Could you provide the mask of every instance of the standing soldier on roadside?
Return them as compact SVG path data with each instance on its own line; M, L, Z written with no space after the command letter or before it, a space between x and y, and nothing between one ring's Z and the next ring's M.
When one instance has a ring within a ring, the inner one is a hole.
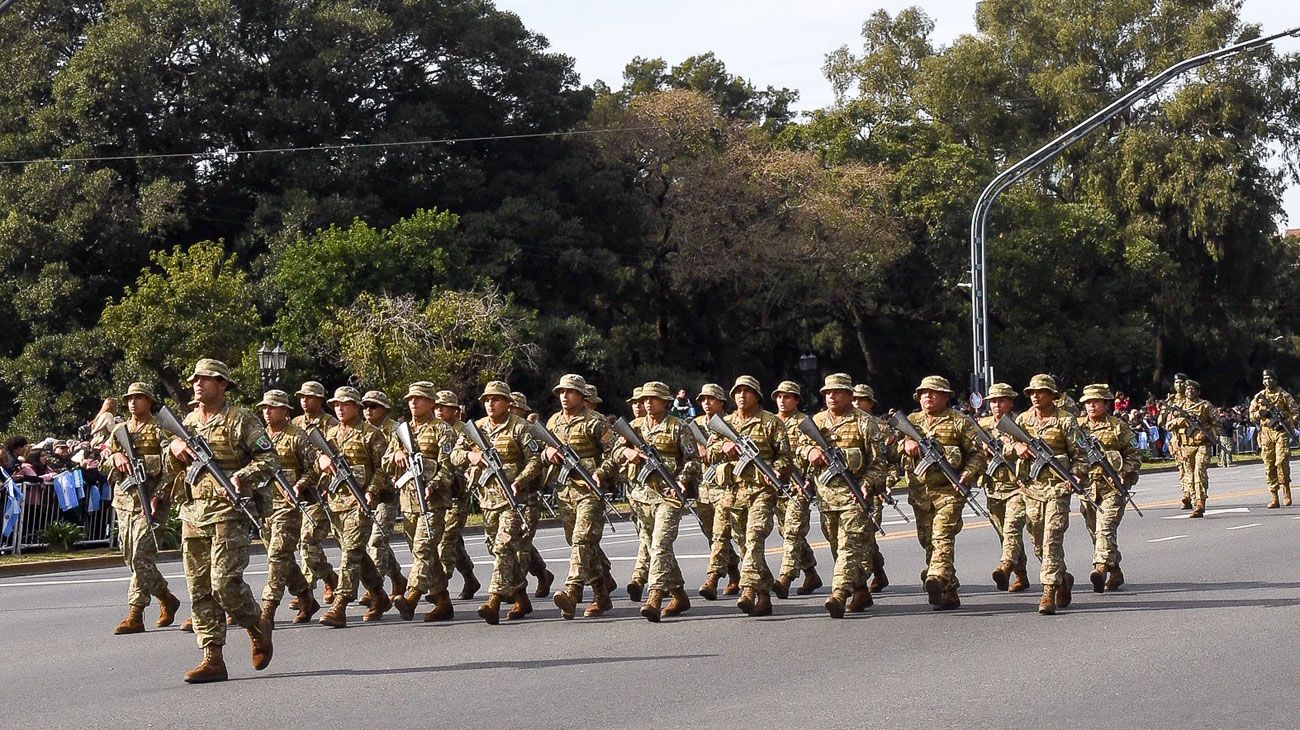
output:
M338 576L325 553L322 544L330 532L330 522L323 496L328 478L321 473L315 485L317 492L307 508L305 516L311 520L311 525L301 533L300 552L304 577L313 591L318 580L324 582L323 604L332 605ZM291 422L305 434L313 427L323 434L339 423L335 417L324 410L326 395L323 384L316 381L306 381L296 393L304 413L293 418ZM289 607L298 611L303 607L296 597Z
M922 571L922 581L930 603L936 611L957 609L961 605L957 590L960 586L955 569L955 538L963 527L962 514L966 501L948 480L938 466L932 465L919 476L914 469L923 457L920 444L908 437L900 441L899 452L909 487L908 500L913 508L918 539L924 550L928 568ZM913 394L923 409L907 417L920 433L935 440L952 467L960 472L960 481L967 486L976 485L987 464L971 423L950 407L953 391L947 379L940 376L926 376Z
M1156 424L1167 432L1167 450L1175 462L1179 476L1182 492L1182 509L1193 510L1191 479L1185 467L1185 462L1181 454L1180 443L1177 436L1169 427L1168 420L1172 414L1169 410L1161 408L1158 412ZM1173 380L1173 391L1166 396L1165 402L1181 408L1184 404L1185 388L1187 377L1184 373L1175 373Z
M226 637L228 615L248 631L252 644L252 663L256 670L267 668L273 656L272 623L262 619L259 608L242 576L248 564L252 525L208 470L190 470L181 486L179 496L184 563L192 606L193 626L199 646L204 650L204 660L184 676L187 683L225 681L228 675L222 652ZM257 505L268 505L270 496L258 488L279 469L279 461L270 439L253 413L227 401L226 391L234 386L228 366L214 359L199 359L189 380L199 406L184 418L183 426L210 445L217 464L224 470L242 497L252 497ZM193 464L198 455L181 439L173 439L168 447L174 472Z
M507 620L523 619L532 609L527 593L525 570L529 554L525 528L518 512L511 507L504 490L508 488L519 503L527 503L527 487L541 471L541 464L536 455L537 451L521 419L509 412L511 398L508 383L493 380L487 384L480 398L488 413L475 423L488 442L499 454L506 477L512 483L504 485L494 478L487 480L479 490L479 500L483 513L484 531L494 562L487 601L478 610L478 615L491 625L498 625L501 602L514 600L514 606L507 614ZM466 477L470 484L477 484L486 467L484 453L463 436L452 451L451 460L455 467L468 469Z
M1179 458L1180 468L1187 477L1193 506L1192 518L1204 517L1205 506L1208 495L1208 465L1210 457L1210 445L1217 440L1218 421L1215 409L1209 402L1200 398L1199 382L1189 379L1184 382L1184 396L1180 404L1183 410L1200 423L1195 428L1186 415L1171 412L1166 421L1168 429L1177 435L1179 446Z
M399 597L407 591L407 581L401 570L401 566L391 547L391 538L397 523L397 515L399 508L398 495L395 490L375 507L375 518L368 546L368 552L380 575L389 577L392 583L392 590L389 595L394 598ZM363 412L368 423L380 431L385 443L391 443L397 424L390 416L391 402L386 394L377 390L366 391L362 398ZM368 594L358 603L369 608L371 598Z
M405 397L410 414L409 426L412 444L419 453L409 454L395 432L390 439L383 463L400 491L400 506L405 517L404 529L409 538L413 560L410 583L406 591L392 600L403 620L412 621L421 596L428 592L436 606L423 618L427 623L453 619L454 611L448 591L447 576L437 550L443 538L447 510L451 502L452 469L449 456L454 440L460 436L453 428L437 418L432 411L437 398L432 382L420 381L411 384ZM423 486L413 478L404 480L414 459L420 459L423 467ZM422 511L420 499L415 490L423 487L427 514Z
M996 588L1018 593L1028 588L1027 557L1024 545L1023 534L1027 519L1017 474L1013 470L1018 461L1014 448L1014 440L997 430L997 424L1003 416L1013 413L1014 399L1018 394L1008 383L995 383L989 389L987 399L991 414L981 419L980 424L988 433L1001 441L1003 458L1007 460L1008 466L1000 468L991 475L982 476L981 483L985 489L988 512L1002 532L1001 559L992 575Z
M583 598L584 586L592 586L594 598L583 614L588 617L602 616L611 604L607 580L609 562L600 545L605 525L604 499L576 473L568 472L561 483L563 455L556 449L546 445L541 454L546 468L544 482L555 486L560 516L566 539L571 547L568 573L564 589L555 592L554 601L565 620L572 620ZM616 465L613 455L615 437L607 421L587 409L584 402L586 383L582 375L568 374L562 376L553 390L559 399L562 410L549 418L546 427L560 442L569 446L596 480L602 493L607 482L612 481Z
M725 415L726 394L717 383L704 384L697 398L702 414L695 417L695 423L707 437L707 444L698 449L704 471L699 484L696 508L703 526L710 532L704 536L710 541L710 555L705 581L699 589L700 595L711 602L718 597L718 582L724 574L728 576L729 583L724 587L723 595L735 595L739 593L739 557L733 547L731 527L726 511L726 501L730 479L730 466L723 462L714 462L708 448L722 438L708 428L707 422L714 415ZM712 479L706 479L709 468L713 469Z
M273 389L266 392L260 403L268 435L280 459L280 468L293 494L292 500L284 494L283 489L273 484L267 487L274 496L271 515L265 520L266 530L263 535L267 553L268 576L262 596L262 618L273 623L276 610L286 590L298 600L298 613L292 621L296 624L309 622L320 607L296 560L303 520L297 501L318 502L318 476L314 463L316 455L302 430L288 420L292 405L288 394L282 390Z
M739 445L727 439L720 439L709 448L711 461L717 462L725 459L731 463L732 479L727 500L727 512L733 533L741 544L741 594L736 607L750 616L766 616L772 614L771 595L774 579L765 559L766 539L772 529L778 488L763 477L756 465L749 463L742 469L735 468L741 455ZM748 374L738 377L730 393L738 409L724 418L736 432L753 440L761 456L783 480L788 477L791 464L790 444L779 417L760 408L761 392L758 380Z
M165 525L170 509L169 495L170 475L164 469L163 452L171 438L170 434L158 427L152 414L155 397L150 386L141 382L131 383L123 397L130 414L128 420L113 427L113 434L106 442L109 448L114 486L113 506L116 512L118 534L125 562L132 575L128 590L128 615L113 631L118 635L144 632L143 613L153 595L158 598L161 606L157 627L172 626L180 603L156 565L158 545L143 513L141 502L147 495L156 521ZM121 483L131 476L132 465L117 437L118 429L124 429L136 457L144 462L145 483L124 490Z
M382 432L361 418L361 395L355 388L344 386L336 389L334 396L327 404L334 408L339 423L322 434L335 453L346 458L364 496L365 504L360 504L350 488L343 484L328 494L328 506L332 529L342 554L339 583L330 609L320 618L319 623L334 628L347 628L346 606L357 597L358 582L362 583L371 595L371 604L363 617L364 622L378 621L391 606L391 598L384 592L383 580L366 548L374 524L364 508L374 509L390 497L390 486L382 467L382 459L386 446ZM336 474L336 466L326 454L318 457L318 468L333 479Z
M684 589L684 580L673 550L684 505L682 498L692 489L699 476L698 448L682 420L668 413L668 406L674 400L669 388L664 382L650 381L641 387L645 415L634 420L630 425L645 442L659 452L665 466L675 477L676 484L666 484L662 476L652 472L644 482L634 480L630 496L631 508L637 512L637 526L641 544L649 555L648 596L639 613L649 621L657 623L664 616L678 616L690 608L690 601ZM647 456L627 443L621 451L621 460L634 467L642 468ZM661 605L665 594L671 598L669 605Z
M1267 506L1271 509L1279 507L1278 492L1282 492L1282 506L1292 506L1289 463L1291 432L1300 409L1292 395L1280 387L1275 371L1266 369L1263 373L1263 389L1252 398L1249 413L1251 419L1260 424L1259 439L1261 454L1266 467L1266 472L1271 498Z
M872 388L865 384L855 384L853 388L853 403L875 426L881 440L877 445L878 456L881 460L884 477L880 487L873 496L874 508L872 518L877 525L881 524L887 496L891 495L899 477L898 460L893 447L898 435L887 421L874 415L876 397ZM868 587L871 593L878 593L889 585L889 580L885 570L885 559L873 535L874 555L871 560L871 580Z
M1030 478L1027 465L1022 464L1021 476L1026 485L1022 490L1029 529L1036 555L1041 560L1040 579L1043 586L1043 594L1038 610L1040 614L1051 615L1059 608L1068 607L1072 601L1073 576L1065 569L1064 534L1068 528L1071 496L1070 487L1051 469L1043 468L1037 478ZM1032 377L1025 391L1033 406L1014 420L1030 436L1044 441L1062 466L1076 474L1081 474L1086 465L1075 437L1078 426L1074 418L1054 404L1059 390L1050 375L1040 374ZM1014 448L1019 459L1030 461L1035 457L1027 445L1016 443Z
M800 496L797 486L792 485L797 496L793 499L780 495L777 500L776 519L784 542L782 562L772 591L781 599L788 598L790 586L801 571L805 574L803 583L796 591L798 595L809 595L824 584L817 572L815 555L807 539L811 524L811 501ZM778 408L777 415L786 430L787 439L793 446L799 439L799 425L807 416L799 410L802 398L801 387L792 381L783 381L771 395ZM802 474L807 473L807 463L794 455L792 468Z
M449 461L451 500L446 512L444 533L438 550L444 573L450 577L453 571L459 572L464 582L463 588L458 597L464 600L473 599L481 584L474 572L474 564L466 549L462 533L469 515L471 499L471 492L464 476L464 469L451 466ZM446 424L452 431L453 438L451 444L443 446L448 455L463 432L464 424L460 419L461 409L457 395L451 390L440 390L435 395L435 412L439 420Z
M832 479L821 485L819 507L822 529L830 544L835 563L833 572L832 591L824 606L833 618L842 618L846 611L858 613L874 603L866 582L875 551L875 523L869 513L856 499L843 477ZM841 373L826 376L822 389L828 408L812 417L812 422L829 444L842 452L847 467L859 483L864 497L883 488L886 466L877 449L884 441L877 421L852 405L853 385L850 375ZM800 432L797 441L799 454L809 465L808 477L810 481L831 465L828 455L809 437Z
M1125 581L1120 565L1121 555L1118 547L1117 532L1126 507L1126 499L1121 491L1107 479L1101 465L1095 465L1089 471L1087 481L1088 492L1096 507L1085 501L1081 503L1081 512L1094 543L1093 569L1089 577L1095 593L1118 589ZM1096 438L1111 465L1120 476L1126 489L1137 483L1141 460L1132 431L1124 421L1109 414L1114 397L1106 383L1086 386L1080 399L1086 414L1079 422L1080 430ZM1188 382L1188 392L1192 392L1193 381Z

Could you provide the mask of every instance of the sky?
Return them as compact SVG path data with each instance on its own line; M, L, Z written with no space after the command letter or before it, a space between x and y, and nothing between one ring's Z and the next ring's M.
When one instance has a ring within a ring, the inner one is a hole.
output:
M936 24L931 39L938 45L949 45L958 35L974 32L975 0L871 0L864 2L829 0L659 0L653 3L622 0L496 0L497 7L517 13L530 29L547 37L553 49L572 57L585 85L602 80L615 87L621 85L623 67L635 56L662 57L671 65L693 55L713 50L732 74L742 75L757 86L787 87L801 92L797 109L810 110L832 103L833 91L820 72L826 54L842 46L859 51L861 23L878 8L894 14L907 6L922 5ZM1292 0L1244 0L1242 19L1262 26L1265 35L1300 25L1300 6ZM1293 186L1284 194L1285 219L1278 227L1300 228L1300 187ZM1275 43L1280 52L1300 52L1300 39L1287 38Z

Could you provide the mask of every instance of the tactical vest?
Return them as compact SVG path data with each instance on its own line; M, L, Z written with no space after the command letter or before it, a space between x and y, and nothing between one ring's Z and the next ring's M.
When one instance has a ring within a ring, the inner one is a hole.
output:
M200 422L199 411L194 411L185 418L185 425L191 432L207 441L212 450L214 460L228 475L232 475L245 465L246 459L240 447L240 440L243 434L237 429L244 413L238 406L229 405L223 413L213 416L205 423ZM195 500L227 499L226 494L223 488L207 470L202 470L196 482L191 487L191 493Z
M682 420L670 415L665 415L664 420L652 427L645 416L635 419L630 425L645 442L657 450L669 472L676 476L680 475L682 465L684 461L680 446L683 431ZM643 501L655 501L675 491L675 487L669 487L658 473L650 472L643 487L639 482L633 482L634 496ZM645 464L639 464L634 476L639 479L643 470L647 468Z
M1067 469L1071 468L1068 448L1072 417L1059 410L1056 415L1039 420L1031 410L1023 413L1015 420L1031 437L1037 437L1045 443L1061 466ZM1058 475L1051 469L1046 467L1040 471L1037 479L1032 479L1029 471L1031 461L1021 461L1021 477L1030 488L1029 494L1036 499L1042 500L1068 493L1068 488Z
M963 441L960 416L953 409L947 409L936 416L932 417L920 412L910 414L907 418L920 433L933 439L942 450L946 459L956 471L961 472L965 462L965 454L962 449ZM931 465L919 479L915 473L916 460L904 455L903 461L910 484L921 484L928 488L951 489L951 484L937 465Z
M364 495L372 475L379 465L371 463L371 454L367 441L376 430L363 420L354 427L345 429L341 424L331 427L326 435L327 440L336 453L346 458ZM329 498L330 508L334 511L348 511L358 503L347 484L340 483L336 491L330 493Z
M777 427L784 431L785 427L777 416L760 409L757 414L742 425L740 416L738 411L726 416L726 420L739 435L748 436L754 441L760 457L770 465L774 465L776 453L767 435L766 425L775 419ZM743 473L735 470L733 461L731 471L733 478L743 481L752 486L765 486L769 489L773 489L762 476L755 464L749 464Z

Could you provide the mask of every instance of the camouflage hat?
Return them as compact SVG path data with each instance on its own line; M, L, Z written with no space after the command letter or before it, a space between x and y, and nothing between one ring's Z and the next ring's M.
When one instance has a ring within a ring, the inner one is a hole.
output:
M746 375L741 375L736 380L729 392L733 396L737 389L744 387L748 387L761 397L761 388L758 380L752 376Z
M600 405L603 401L599 395L597 387L593 384L587 384L584 393L584 399L596 405Z
M370 390L365 393L361 401L363 405L368 404L375 404L391 410L391 402L386 394L381 391L375 390Z
M153 390L147 383L141 382L133 382L128 387L121 399L128 400L134 396L145 396L152 402L156 403L157 399Z
M660 381L651 381L644 384L641 388L642 398L656 398L662 400L671 402L674 398L668 385Z
M873 389L869 385L863 384L857 384L853 386L853 396L855 399L860 398L866 398L876 402L876 397Z
M457 396L453 391L447 390L438 390L434 397L435 405L457 408L461 407Z
M1195 388L1199 391L1201 387L1198 381L1188 378L1185 384L1187 388Z
M989 399L1008 397L1013 398L1017 397L1019 394L1013 387L1006 383L996 383L990 386L986 397Z
M852 379L848 374L842 373L833 373L826 376L820 390L823 393L834 390L845 390L854 391L854 387L852 383Z
M557 392L563 389L574 390L585 396L588 383L583 376L576 374L566 374L561 376L558 383L553 387L552 392Z
M1174 374L1173 379L1175 382L1182 381L1186 381L1189 379L1187 375L1183 373L1179 372Z
M503 381L495 380L487 383L479 399L481 401L493 396L500 396L508 400L512 399L511 391L509 385Z
M781 382L773 392L771 396L774 401L778 393L783 393L791 394L802 399L802 394L801 387L793 381L786 380Z
M292 409L293 405L290 400L290 396L285 391L277 389L273 389L265 392L263 398L257 405L259 407L282 407L288 409Z
M327 405L332 406L336 403L352 402L360 405L362 402L362 397L360 393L356 388L349 386L341 386L334 391L333 397L327 401Z
M532 412L524 393L517 391L512 391L510 395L511 402L513 407L518 408L526 412Z
M918 400L922 391L929 390L947 393L951 396L954 392L948 380L941 376L925 376L914 392L914 398Z
M1091 400L1100 400L1109 401L1114 400L1114 395L1111 391L1108 384L1102 383L1098 383L1085 386L1079 399L1079 403L1085 403Z
M1034 391L1039 390L1046 390L1058 396L1060 392L1054 379L1049 374L1037 374L1032 377L1028 385L1024 389L1025 394L1028 395Z
M727 401L727 395L722 389L720 385L713 383L706 383L701 387L700 392L696 398L697 401L705 397L712 397L722 401Z
M295 394L297 396L304 396L326 398L327 396L326 390L323 384L317 381L305 381Z
M640 401L643 397L643 389L640 385L634 388L631 396L625 401L630 404Z
M419 397L426 398L436 402L437 398L435 391L435 386L430 381L417 381L408 385L408 390L403 400L408 401L412 398Z
M230 368L223 362L215 359L203 358L198 360L191 375L187 381L192 384L200 377L211 377L220 378L226 381L231 389L238 389L231 375Z

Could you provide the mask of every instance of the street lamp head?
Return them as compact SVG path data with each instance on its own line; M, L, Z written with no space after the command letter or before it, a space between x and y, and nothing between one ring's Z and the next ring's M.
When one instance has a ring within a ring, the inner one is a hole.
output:
M263 371L268 371L272 369L272 351L268 343L264 343L257 351L259 369Z
M810 375L816 371L818 363L815 355L811 353L805 353L799 358L798 365L798 369L806 376Z
M278 372L283 372L287 367L287 351L283 348L281 344L277 343L276 347L271 352L271 365L272 369Z

